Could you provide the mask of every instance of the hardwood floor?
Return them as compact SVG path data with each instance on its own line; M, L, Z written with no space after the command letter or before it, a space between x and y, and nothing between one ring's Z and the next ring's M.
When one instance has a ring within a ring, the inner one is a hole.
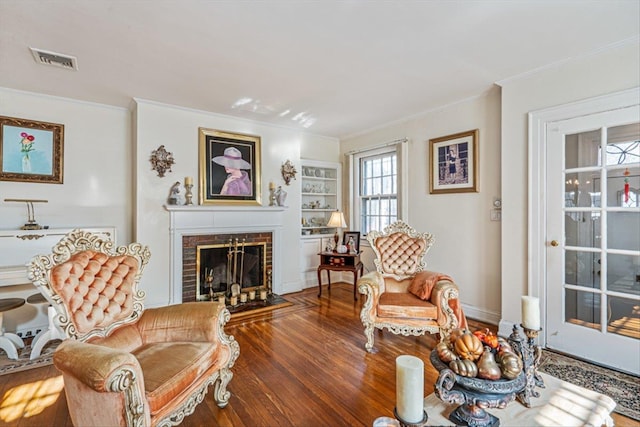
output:
M318 298L316 288L285 296L294 305L250 318L232 319L227 326L226 331L235 337L240 346L240 356L233 369L234 376L228 388L232 395L227 408L217 408L210 392L192 415L184 419L183 426L312 426L371 426L374 419L380 416L392 416L395 400L395 358L403 353L418 356L425 360L425 396L431 393L438 374L428 361L428 356L436 341L433 336L411 337L397 336L385 331L375 334L376 355L364 351L365 338L359 316L362 300L353 301L353 286L333 283L331 293L323 289L323 296ZM3 399L0 409L0 424L12 426L71 426L63 390L59 395L54 382L59 375L53 365L0 377L0 389ZM633 420L613 414L617 426L639 426ZM489 327L495 331L494 326L470 320L471 329Z

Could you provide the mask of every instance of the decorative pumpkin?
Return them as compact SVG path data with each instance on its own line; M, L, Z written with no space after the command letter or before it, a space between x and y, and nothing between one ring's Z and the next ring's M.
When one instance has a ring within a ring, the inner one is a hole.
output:
M445 341L440 341L436 346L436 350L439 357L443 362L448 363L458 358L454 352L450 349Z
M496 361L494 355L489 346L485 346L482 355L477 363L477 367L478 371L477 376L480 378L491 380L498 380L501 376L502 373L500 367Z
M499 347L507 347L510 349L512 349L512 347L506 339L502 337L497 337L498 341Z
M517 356L511 345L505 340L503 338L499 338L499 345L498 352L496 358L499 361L506 354L510 354L515 355Z
M461 376L468 377L474 377L478 374L478 369L475 363L470 360L464 360L458 359L450 362L449 367L452 371Z
M454 349L456 353L460 358L475 361L482 355L484 350L482 342L474 335L468 331L462 334L459 338L457 338L454 345Z
M451 331L447 337L450 348L451 347L452 349L454 345L456 340L462 335L470 332L466 329L462 328L456 328Z
M510 380L517 378L523 369L523 363L521 359L516 354L512 353L503 353L500 359L500 368L502 375L506 378Z
M493 349L498 348L499 343L498 342L498 337L492 332L487 328L483 330L477 330L472 333L481 340L483 344L487 345Z

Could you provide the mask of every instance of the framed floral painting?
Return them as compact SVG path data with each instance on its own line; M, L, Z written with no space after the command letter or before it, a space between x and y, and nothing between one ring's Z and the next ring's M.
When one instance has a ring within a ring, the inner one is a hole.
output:
M64 125L18 118L0 116L0 180L9 181L63 184L63 161Z

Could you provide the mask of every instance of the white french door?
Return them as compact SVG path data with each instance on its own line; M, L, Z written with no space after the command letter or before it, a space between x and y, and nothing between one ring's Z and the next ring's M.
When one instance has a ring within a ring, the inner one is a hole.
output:
M639 375L640 371L640 110L638 105L551 123L547 125L546 168L547 211L546 216L546 347Z

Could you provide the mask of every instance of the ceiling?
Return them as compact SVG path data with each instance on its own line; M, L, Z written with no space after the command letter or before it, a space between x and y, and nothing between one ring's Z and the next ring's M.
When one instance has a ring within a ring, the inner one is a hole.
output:
M640 32L640 0L372 1L313 1L91 0L0 0L0 86L130 108L133 97L296 128L324 136L345 137L413 116L484 93L497 82L625 42L637 42ZM33 47L77 57L78 72L36 63L28 47Z

